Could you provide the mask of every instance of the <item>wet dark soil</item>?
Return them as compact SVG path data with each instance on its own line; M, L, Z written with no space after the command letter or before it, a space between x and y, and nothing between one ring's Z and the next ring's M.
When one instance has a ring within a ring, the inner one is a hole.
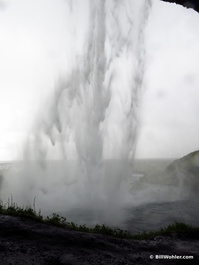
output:
M199 264L199 236L191 236L183 234L180 236L173 234L169 236L161 236L157 237L152 240L135 240L119 239L108 235L85 233L62 228L49 225L30 219L19 217L0 215L0 265L22 265L26 264L30 265L57 264L77 265L104 264L109 265L155 264ZM157 259L155 255L174 255L183 256L183 259ZM193 256L194 259L185 259L185 256Z

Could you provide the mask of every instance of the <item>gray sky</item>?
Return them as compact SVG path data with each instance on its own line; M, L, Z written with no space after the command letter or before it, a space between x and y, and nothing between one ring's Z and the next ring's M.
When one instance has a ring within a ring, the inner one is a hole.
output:
M65 33L73 22L68 19L70 12L70 1L58 0L5 0L0 2L0 129L0 160L9 160L19 157L22 144L30 130L36 116L45 106L44 102L52 92L59 76L66 71L70 54L70 49L74 44L78 53L79 46ZM192 10L173 4L165 3L157 0L153 0L153 4L145 34L146 52L146 58L144 82L140 107L140 131L138 139L136 156L141 158L146 157L179 157L199 148L199 140L198 136L199 126L199 44L199 14ZM76 16L80 16L85 5L81 4ZM85 25L79 19L83 34ZM81 43L81 33L79 39L78 43Z
M179 157L195 150L199 150L199 139L198 135L199 129L199 48L199 14L193 10L184 8L178 5L158 1L154 1L150 16L146 30L146 62L145 85L143 93L143 97L141 117L141 129L138 144L137 155L141 157Z
M0 160L11 159L17 156L23 142L34 120L34 117L41 107L41 103L47 96L53 88L60 72L64 71L64 65L66 41L63 36L66 30L64 21L67 11L66 6L63 1L44 0L40 1L24 0L8 0L6 1L1 1L0 12L0 84Z

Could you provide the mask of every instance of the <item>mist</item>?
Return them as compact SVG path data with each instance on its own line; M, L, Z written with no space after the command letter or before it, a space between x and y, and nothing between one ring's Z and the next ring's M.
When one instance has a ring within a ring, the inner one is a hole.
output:
M126 209L151 202L174 201L186 198L184 187L157 184L153 185L144 183L141 187L134 169L135 158L164 158L179 157L186 152L196 150L198 145L196 134L198 126L197 115L198 106L196 100L198 93L197 87L199 80L197 75L198 55L197 41L199 37L196 31L199 21L198 14L191 10L158 1L143 0L101 1L80 1L73 1L45 2L41 5L36 1L30 5L23 0L18 7L12 0L1 12L5 17L1 20L9 22L5 34L7 41L11 41L11 36L16 39L17 47L6 47L8 42L4 42L5 57L1 66L5 73L2 83L4 88L2 94L6 100L1 113L7 113L6 117L1 114L5 121L2 125L4 138L10 148L13 147L15 155L11 156L5 144L1 144L4 150L1 154L3 161L11 157L16 161L10 170L6 172L1 181L1 198L5 203L11 195L17 203L22 206L31 205L36 201L36 210L41 209L44 214L55 212L66 214L76 211L85 216L92 214L92 223L121 224L126 217ZM23 14L21 19L15 18L18 23L14 28L12 14ZM179 20L186 18L185 25L181 26L180 22L173 25L177 13ZM6 107L12 105L18 111L17 115ZM45 23L43 18L46 5L49 7ZM196 26L188 36L193 20ZM24 21L30 21L29 27L24 26ZM36 21L34 11L39 15ZM14 139L12 146L10 142L10 138ZM13 74L19 66L19 71ZM8 17L5 12L10 12ZM18 59L21 63L18 67Z

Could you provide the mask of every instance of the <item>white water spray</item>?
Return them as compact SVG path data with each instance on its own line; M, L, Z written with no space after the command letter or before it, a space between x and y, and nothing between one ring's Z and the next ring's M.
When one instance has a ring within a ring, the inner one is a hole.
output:
M131 163L134 156L138 123L138 115L139 99L144 73L144 29L148 16L151 4L150 0L97 0L93 1L68 1L68 15L67 19L68 27L68 43L66 48L68 52L68 58L66 59L67 71L58 83L54 93L50 95L48 101L45 105L45 110L41 110L34 129L25 149L25 159L40 161L34 163L26 161L24 169L18 173L14 172L11 177L7 177L4 182L1 197L6 199L11 193L16 201L25 204L30 203L36 197L37 204L42 210L51 211L64 211L71 208L85 206L99 210L105 209L105 220L110 221L107 216L113 215L111 219L119 215L119 209L126 201L127 191L125 182L132 173ZM118 162L110 164L113 159Z

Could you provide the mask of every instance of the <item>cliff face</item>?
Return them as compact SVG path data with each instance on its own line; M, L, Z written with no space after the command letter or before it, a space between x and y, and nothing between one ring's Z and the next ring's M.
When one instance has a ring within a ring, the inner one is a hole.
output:
M167 172L170 173L174 171L178 168L182 170L184 170L188 173L193 173L191 174L198 175L199 173L199 151L195 151L181 158L176 160L167 167Z
M174 187L179 188L179 191L183 192L181 193L183 194L187 193L187 196L191 196L195 197L198 194L199 190L199 151L195 151L179 159L174 160L166 169L162 171L154 172L153 174L149 174L141 178L140 181L141 183L145 183L162 185Z
M195 192L199 191L199 151L195 151L181 158L176 160L167 167L164 173L167 177L177 184L182 184L185 188L190 190L195 193Z
M174 161L167 167L166 172L170 174L175 174L178 170L183 171L189 174L194 174L196 177L199 173L199 151L195 151L181 158Z

